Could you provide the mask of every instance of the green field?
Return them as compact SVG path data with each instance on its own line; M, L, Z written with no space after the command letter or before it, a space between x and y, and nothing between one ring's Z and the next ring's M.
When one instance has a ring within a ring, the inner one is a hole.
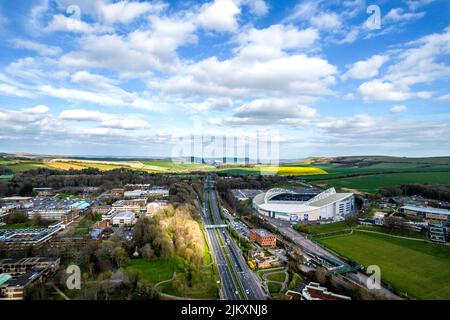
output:
M401 293L417 299L450 299L450 246L441 245L418 241L401 239L383 235L356 232L352 234L335 236L318 240L322 244L334 251L365 266L374 265L380 266L382 279L391 284Z
M350 229L353 226L349 225L346 221L340 221L342 222L324 224L316 225L305 225L307 226L300 225L294 226L297 231L314 235L325 233L329 233L342 231Z
M281 284L272 282L268 282L267 285L268 289L271 294L275 294L280 292L282 287Z
M137 273L141 276L143 280L148 282L152 284L155 284L162 281L171 279L174 272L179 272L183 269L183 264L180 259L172 258L174 259L162 260L161 259L149 261L141 259L132 259L127 267L123 268L126 270L133 271Z
M267 279L271 281L282 282L284 282L286 279L286 273L284 272L278 272L280 273L276 273L268 275L267 274Z
M42 168L46 168L45 164L39 161L23 161L19 160L21 161L8 161L5 163L0 163L1 166L9 169L13 171L14 172L18 172L35 169Z
M33 227L32 224L31 220L23 223L12 224L2 225L4 226L0 226L0 230L14 229L18 229L35 228L41 228L39 227Z
M411 183L419 183L442 184L450 184L450 171L446 172L432 172L410 173L398 173L388 174L372 175L352 177L336 179L316 181L317 184L321 185L325 185L329 187L342 188L358 190L362 192L373 193L384 187L393 187Z
M281 267L275 267L277 268L273 268L260 270L256 273L260 276L258 277L261 277L261 279L264 274L278 271L281 271L285 268Z

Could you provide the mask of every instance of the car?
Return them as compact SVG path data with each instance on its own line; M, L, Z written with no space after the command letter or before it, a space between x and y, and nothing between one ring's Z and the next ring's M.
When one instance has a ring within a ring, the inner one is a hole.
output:
M248 289L245 291L247 295L250 293Z

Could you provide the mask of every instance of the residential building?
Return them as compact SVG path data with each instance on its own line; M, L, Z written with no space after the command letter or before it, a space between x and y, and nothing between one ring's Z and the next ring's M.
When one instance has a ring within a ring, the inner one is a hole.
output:
M425 220L432 221L438 221L445 222L450 221L450 211L448 210L430 207L408 206L410 205L406 206L400 207L400 211L404 214L408 216L421 218Z
M33 188L33 192L37 194L37 196L44 197L51 196L55 194L55 192L53 188Z
M154 187L150 189L148 194L151 196L156 197L160 197L165 198L169 196L169 189L165 187Z
M146 207L147 209L147 214L153 214L160 210L161 210L167 207L167 202L163 202L157 201L159 202L154 202L148 203Z
M7 197L5 198L0 198L0 202L2 205L2 207L10 205L15 205L19 206L20 209L28 209L33 207L33 198L29 197Z
M74 202L71 206L70 204L70 209L77 212L81 214L82 213L88 209L89 209L90 205L91 204L86 201L79 201L75 203Z
M387 214L388 213L382 212L376 212L374 215L374 219L375 225L382 226L384 226L385 218Z
M62 230L63 230L63 226L59 225L53 228L35 229L14 229L0 230L0 246L6 246L13 249L20 248L26 248L30 246L39 246L48 241L54 237Z
M115 188L111 190L111 196L117 198L123 198L124 196L125 189L121 188Z
M135 224L136 220L135 213L134 213L130 211L124 211L122 212L118 212L112 219L112 225L115 226L131 226Z
M99 214L103 215L109 212L112 208L112 206L95 206L91 209L94 214Z
M62 221L66 224L68 224L80 216L79 212L74 210L66 209L42 209L38 210L32 210L27 212L29 218L31 218L35 215L40 215L42 219L53 221Z
M47 258L36 257L32 258L12 259L0 259L0 273L6 274L7 276L0 277L4 279L0 283L0 299L17 300L23 299L24 291L29 285L37 281L43 281L56 273L60 265L60 258Z
M252 229L251 231L250 229L249 240L253 241L260 245L260 246L268 248L276 248L276 236L268 231L264 229Z
M151 186L151 184L127 184L125 187L126 190L149 190Z

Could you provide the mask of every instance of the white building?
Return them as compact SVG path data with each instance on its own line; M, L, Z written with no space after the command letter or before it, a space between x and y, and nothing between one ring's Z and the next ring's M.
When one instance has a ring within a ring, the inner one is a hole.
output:
M135 224L136 220L135 214L133 212L129 211L124 211L122 212L118 212L112 219L112 225L115 226L115 225L122 226L131 226Z
M335 189L331 188L317 195L305 193L297 193L291 190L279 189L272 189L264 193L257 195L253 200L253 207L261 215L277 219L294 222L306 221L329 220L333 220L337 221L342 220L349 214L355 211L354 197L353 193L337 193Z

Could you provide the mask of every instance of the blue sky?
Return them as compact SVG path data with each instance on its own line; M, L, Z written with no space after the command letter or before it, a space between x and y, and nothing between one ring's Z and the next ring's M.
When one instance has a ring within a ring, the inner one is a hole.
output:
M445 0L401 0L393 1L333 0L329 1L295 0L274 1L260 0L161 1L65 0L13 1L0 0L0 134L0 152L22 152L67 155L171 156L180 138L200 132L206 136L237 136L270 135L280 144L280 158L374 154L409 156L450 155L450 2Z

